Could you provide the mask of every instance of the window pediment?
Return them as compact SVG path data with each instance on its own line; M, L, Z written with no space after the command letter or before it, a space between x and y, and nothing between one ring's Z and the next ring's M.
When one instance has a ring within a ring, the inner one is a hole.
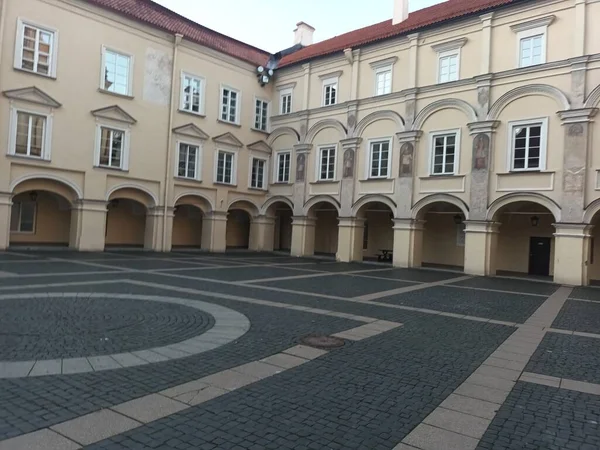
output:
M190 123L185 125L174 128L172 130L173 133L184 136L203 140L207 140L211 137L201 129L192 123Z
M90 111L93 115L98 118L112 120L124 123L130 124L134 124L138 121L120 107L116 105L111 106Z
M4 96L12 100L21 101L54 108L58 108L62 106L59 102L35 86L31 86L31 87L9 90L3 92Z
M213 140L214 141L218 143L230 146L237 147L243 147L244 145L241 141L234 136L231 132L228 132L221 135L214 137Z
M512 31L516 33L529 30L540 27L546 27L552 24L557 16L551 15L547 16L528 21L513 25L510 27Z
M467 43L468 39L466 38L462 38L433 45L430 47L436 52L441 53L445 52L459 49L463 47Z
M247 149L251 150L264 153L270 154L272 153L272 149L265 141L261 140L247 145Z

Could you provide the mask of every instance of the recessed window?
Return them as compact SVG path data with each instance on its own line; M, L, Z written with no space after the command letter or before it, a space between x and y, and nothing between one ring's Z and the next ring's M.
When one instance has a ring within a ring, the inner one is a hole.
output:
M376 82L375 93L377 95L383 95L391 93L392 89L392 68L393 67L389 66L376 69L375 74L375 84Z
M178 154L177 176L182 178L197 179L199 174L199 170L198 167L200 150L198 146L184 143L179 143Z
M278 152L276 159L276 176L275 183L288 183L290 179L291 152Z
M125 144L125 131L104 127L100 127L100 152L98 165L102 167L122 169L123 165L123 160Z
M290 87L290 89L285 89L280 91L280 114L290 114L292 111L292 95L293 91Z
M36 211L36 202L17 202L19 201L13 203L11 210L11 216L10 231L18 233L35 233Z
M15 54L15 68L22 69L46 76L56 76L56 59L57 31L38 26L19 20L18 27Z
M255 99L255 118L254 129L262 131L267 131L268 125L268 110L269 102L259 99Z
M235 166L235 153L231 152L223 151L218 151L217 157L216 172L215 180L219 183L230 184L235 184L235 178L234 174Z
M258 158L252 158L250 187L258 189L265 189L265 178L266 180L265 172L267 163L266 160Z
M337 104L338 98L337 94L338 88L338 78L333 78L327 79L323 81L323 106L328 106Z
M369 178L387 178L389 173L390 149L390 143L389 139L384 141L374 141L370 143L370 163L369 165L370 169Z
M335 145L330 147L324 147L320 148L319 155L320 162L319 166L318 181L330 181L335 180L336 151Z
M515 171L540 170L545 169L546 147L547 119L540 119L539 121L523 122L515 122L509 123L509 127L511 147L511 159L510 170Z
M549 15L524 22L515 24L511 26L511 30L516 33L517 51L518 56L517 61L518 67L526 67L534 65L546 63L546 49L548 28L555 20L555 15Z
M442 83L459 80L459 51L455 49L455 51L440 53L438 62L439 68L438 82Z
M186 74L182 74L181 91L181 109L184 111L199 114L204 114L204 84L205 82L203 78Z
M11 153L17 155L41 158L45 158L46 134L47 116L21 111L16 111L16 125L14 146Z
M107 48L103 48L103 72L101 88L106 91L129 96L131 95L131 75L132 57L128 55Z
M433 133L431 136L431 175L456 175L458 168L458 159L460 135L459 131L450 131L446 132Z
M240 95L239 91L229 88L223 87L221 90L221 112L220 116L221 120L227 122L231 123L238 124L239 112L239 99Z
M534 35L535 36L525 37L520 39L520 67L524 67L544 63L544 34Z

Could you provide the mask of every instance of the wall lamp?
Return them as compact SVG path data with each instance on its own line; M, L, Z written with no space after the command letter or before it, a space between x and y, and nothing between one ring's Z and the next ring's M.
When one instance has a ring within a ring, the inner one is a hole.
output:
M532 227L537 227L539 224L539 220L540 220L538 216L532 216L530 220L531 220L531 223Z

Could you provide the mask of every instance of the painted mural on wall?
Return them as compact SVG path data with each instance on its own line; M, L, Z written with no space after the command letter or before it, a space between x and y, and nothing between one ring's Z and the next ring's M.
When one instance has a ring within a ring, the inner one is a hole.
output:
M473 170L487 170L488 168L489 155L490 145L490 137L486 134L480 133L474 138L473 145Z
M354 174L354 163L355 157L354 153L355 153L353 149L347 149L344 153L343 163L344 167L343 172L343 178L352 178Z
M143 94L143 100L167 107L169 103L171 84L172 60L168 54L160 50L151 48L147 48L146 53Z
M400 155L400 164L399 177L411 177L413 172L414 148L412 143L404 143L401 148Z
M304 182L305 180L305 170L306 158L305 154L301 153L297 155L296 174L296 181L299 182Z

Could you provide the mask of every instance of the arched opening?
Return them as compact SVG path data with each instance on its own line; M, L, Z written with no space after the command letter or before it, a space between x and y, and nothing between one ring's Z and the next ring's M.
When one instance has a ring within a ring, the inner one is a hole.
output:
M227 216L226 235L226 248L231 249L248 249L250 242L250 236L251 216L246 210L240 209L230 209Z
M110 201L107 208L105 247L137 247L144 248L146 241L146 221L147 209L145 205L139 201L128 198L122 198L117 196Z
M462 209L456 205L448 202L438 201L425 206L416 218L423 221L422 247L421 260L423 266L434 267L442 267L462 270L464 266L465 244L465 215Z
M290 251L292 243L292 230L293 212L291 207L286 203L282 201L277 201L270 206L267 210L267 216L274 218L273 249L279 251Z
M387 204L376 201L366 203L357 211L357 217L365 219L363 237L363 260L379 261L392 263L394 238L393 221L394 215L392 210Z
M202 197L194 195L186 195L177 199L175 204L172 234L172 248L202 248L203 218L211 209L210 203Z
M338 228L339 216L337 208L332 203L322 201L317 203L310 208L308 216L316 219L315 223L314 244L314 254L329 256L336 256L338 248Z
M552 212L546 207L531 201L515 201L500 208L493 216L494 221L500 223L495 265L498 274L515 273L543 276L549 276L553 274L554 250L554 239L553 235L555 231L553 224L556 220Z

